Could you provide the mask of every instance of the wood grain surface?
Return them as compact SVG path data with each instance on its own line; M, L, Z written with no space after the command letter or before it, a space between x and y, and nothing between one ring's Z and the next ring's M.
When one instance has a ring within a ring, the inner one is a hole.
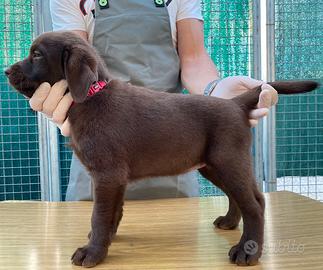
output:
M256 266L245 268L237 267L229 262L227 254L229 249L239 240L242 229L242 222L238 229L233 231L225 231L214 228L212 223L215 217L225 214L228 202L225 197L154 200L150 201L126 201L124 217L120 227L119 232L110 249L109 254L105 261L94 269L134 270L139 269L279 269L323 270L323 204L319 202L288 192L277 192L266 195L266 212L265 249L260 263ZM0 207L0 269L7 270L83 269L70 263L70 257L76 248L83 245L87 242L87 234L90 229L90 219L92 208L92 202L62 202L58 203L38 202L1 202Z

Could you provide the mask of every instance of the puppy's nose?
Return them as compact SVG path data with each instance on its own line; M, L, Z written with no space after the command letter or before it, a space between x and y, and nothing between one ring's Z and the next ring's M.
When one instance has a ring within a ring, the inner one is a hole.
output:
M9 68L5 70L5 74L7 77L11 74L12 70L13 69Z

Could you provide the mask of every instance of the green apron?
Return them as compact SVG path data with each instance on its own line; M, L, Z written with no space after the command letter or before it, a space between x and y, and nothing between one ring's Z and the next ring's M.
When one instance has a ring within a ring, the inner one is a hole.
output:
M180 64L178 55L173 45L168 11L162 0L96 0L96 13L93 43L104 60L110 73L115 77L139 86L144 86L159 91L179 93L182 89L180 81ZM182 175L141 180L128 185L126 193L126 199L144 199L199 196L199 189L196 170ZM73 154L71 167L70 180L65 200L88 200L92 199L90 176Z

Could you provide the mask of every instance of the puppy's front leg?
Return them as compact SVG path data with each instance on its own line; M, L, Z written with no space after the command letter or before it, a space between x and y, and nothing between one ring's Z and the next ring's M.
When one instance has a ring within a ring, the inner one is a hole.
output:
M126 186L120 186L120 191L117 199L118 205L116 205L116 209L115 214L113 225L113 236L115 236L117 232L118 228L119 225L123 215L124 193L125 195ZM92 232L90 231L88 235L88 239L91 239Z
M91 223L92 227L91 236L88 244L85 246L76 250L72 257L73 264L86 267L92 267L103 261L107 254L108 248L110 246L112 238L116 230L116 226L119 222L120 208L122 205L125 186L119 183L125 183L125 181L120 181L120 174L114 174L114 176L110 175L109 177L105 176L105 177L98 176L93 178L94 190L94 205Z

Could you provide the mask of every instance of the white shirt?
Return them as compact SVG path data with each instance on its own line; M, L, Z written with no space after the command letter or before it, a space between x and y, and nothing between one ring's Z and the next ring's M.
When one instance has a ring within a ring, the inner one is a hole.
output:
M88 33L89 40L92 44L95 20L93 14L95 7L95 0L50 0L50 7L54 31L65 30L80 30ZM201 13L200 0L173 0L167 7L170 19L170 23L172 35L173 43L176 48L177 45L177 35L176 22L188 18L193 18L203 20Z

